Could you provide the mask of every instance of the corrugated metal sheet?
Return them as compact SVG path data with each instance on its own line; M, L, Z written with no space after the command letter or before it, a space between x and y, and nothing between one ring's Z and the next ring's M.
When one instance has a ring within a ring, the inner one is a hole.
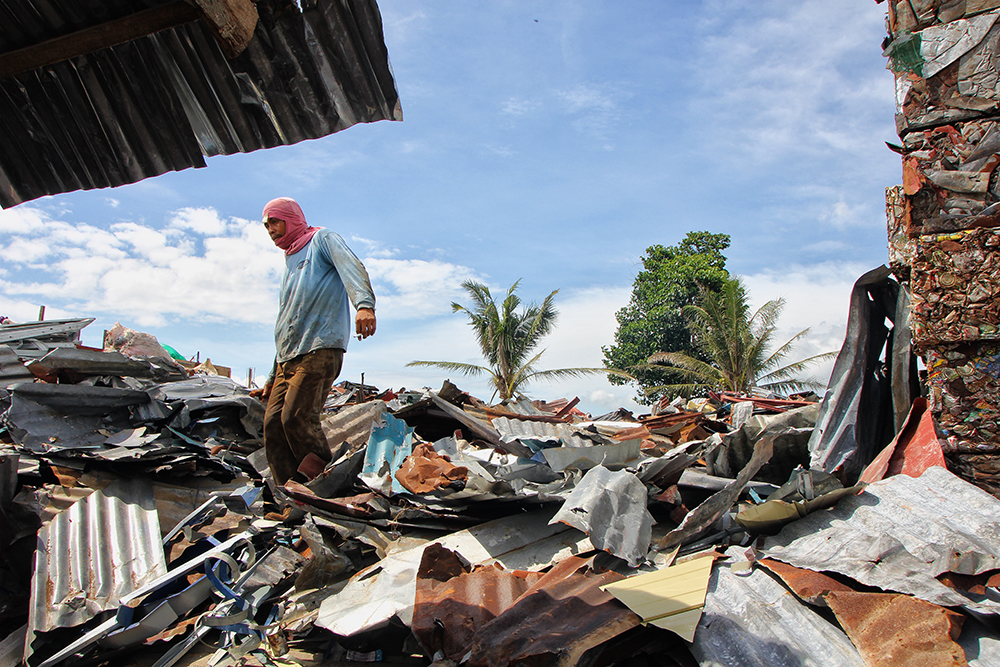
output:
M654 519L647 509L647 491L645 485L633 474L624 470L613 472L601 466L588 470L551 521L564 523L588 534L594 546L625 560L633 567L637 567L645 561L650 545Z
M412 618L416 587L416 576L423 552L430 544L391 554L378 563L355 574L343 589L322 601L316 624L337 634L348 636L383 626L395 615L408 624ZM553 510L541 510L537 512L506 517L448 535L433 542L457 552L470 563L487 563L498 562L509 569L528 569L586 550L590 544L580 532L561 524L549 525Z
M618 445L617 441L605 437L596 433L585 432L566 423L553 423L521 420L504 417L496 417L491 420L493 425L501 435L503 442L509 443L515 440L556 443L561 443L568 447L586 447L598 445Z
M341 454L345 454L367 443L374 423L380 421L386 412L386 405L384 401L377 400L342 408L332 415L324 416L321 422L322 427L333 456L333 460L337 460Z
M938 667L965 667L967 663L964 650L952 639L959 636L965 617L960 613L908 596L899 594L835 591L827 595L827 603L836 615L838 620L862 655L868 667L896 667L900 665L934 665Z
M375 0L324 0L304 3L302 12L289 0L255 0L259 18L253 39L241 56L229 61L204 23L195 22L25 73L0 79L0 204L7 207L48 194L122 185L170 171L205 166L204 156L252 151L326 136L360 122L403 119L382 33L381 19ZM153 0L0 0L0 53L23 47L166 3Z
M430 654L443 649L445 656L458 663L466 655L478 628L507 610L541 575L522 571L515 572L492 566L467 568L456 553L435 544L424 550L417 576L415 607L411 629Z
M146 479L120 479L72 505L39 530L29 616L26 657L36 633L60 627L72 627L85 622L99 612L116 607L123 596L166 574L166 568L152 486Z
M717 562L711 577L702 617L690 649L703 667L757 667L764 665L771 667L863 667L865 663L846 635L822 617L799 602L794 595L761 569L755 569L747 576L735 576L727 563ZM739 560L746 548L731 547L726 555Z
M473 641L471 654L466 664L470 667L505 667L509 665L551 665L559 667L577 665L588 650L639 625L641 618L615 599L611 594L601 590L601 586L623 579L622 575L612 572L594 573L577 569L586 562L576 556L560 563L538 581L512 606L499 616L479 628Z
M837 572L871 586L912 595L942 606L961 606L989 613L1000 613L1000 604L988 599L976 600L939 582L935 577L949 571L961 574L978 574L1000 567L1000 501L942 468L936 466L927 469L919 478L900 475L869 485L863 493L843 499L832 509L813 513L785 527L778 535L767 540L764 550L769 557L812 570Z

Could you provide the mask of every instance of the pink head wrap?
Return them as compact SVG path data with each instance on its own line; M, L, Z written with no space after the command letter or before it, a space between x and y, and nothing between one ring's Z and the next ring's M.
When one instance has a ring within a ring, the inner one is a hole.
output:
M283 236L279 237L275 242L277 246L285 251L286 256L297 253L308 244L312 237L320 228L308 226L301 208L295 200L287 197L279 197L268 202L263 209L263 222L272 217L284 220L286 224L286 230Z

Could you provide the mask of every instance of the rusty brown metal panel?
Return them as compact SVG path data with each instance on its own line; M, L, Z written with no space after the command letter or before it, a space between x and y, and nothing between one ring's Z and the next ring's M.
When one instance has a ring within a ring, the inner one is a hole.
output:
M956 643L965 617L961 614L919 599L900 594L833 591L826 596L827 603L869 667L895 667L901 665L933 665L937 667L964 666L968 664L962 647Z
M600 586L622 579L621 575L611 572L572 571L564 576L559 566L577 565L581 559L570 558L557 565L556 571L539 580L507 611L481 627L474 638L471 655L467 663L471 667L503 667L513 664L575 665L586 651L639 625L642 620L607 592L601 591Z
M760 560L759 563L774 573L801 599L811 604L825 606L824 596L831 591L842 592L850 592L854 590L849 586L825 574L802 568L795 567L779 561L765 558Z

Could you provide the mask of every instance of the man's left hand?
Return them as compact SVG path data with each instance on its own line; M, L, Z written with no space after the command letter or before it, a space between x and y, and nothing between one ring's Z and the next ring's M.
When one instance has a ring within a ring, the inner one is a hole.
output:
M374 311L369 308L360 308L356 314L356 333L363 339L368 337L374 334L376 330L376 319Z

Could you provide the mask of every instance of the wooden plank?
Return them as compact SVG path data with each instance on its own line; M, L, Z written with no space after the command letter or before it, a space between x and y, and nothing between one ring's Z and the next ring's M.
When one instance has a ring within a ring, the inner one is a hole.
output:
M0 54L0 79L66 60L73 57L128 42L147 35L200 19L199 10L186 2L180 0L140 12L21 49Z
M234 58L241 54L252 38L258 19L258 13L252 0L192 0L201 9L201 17L211 30L217 42L229 58Z

